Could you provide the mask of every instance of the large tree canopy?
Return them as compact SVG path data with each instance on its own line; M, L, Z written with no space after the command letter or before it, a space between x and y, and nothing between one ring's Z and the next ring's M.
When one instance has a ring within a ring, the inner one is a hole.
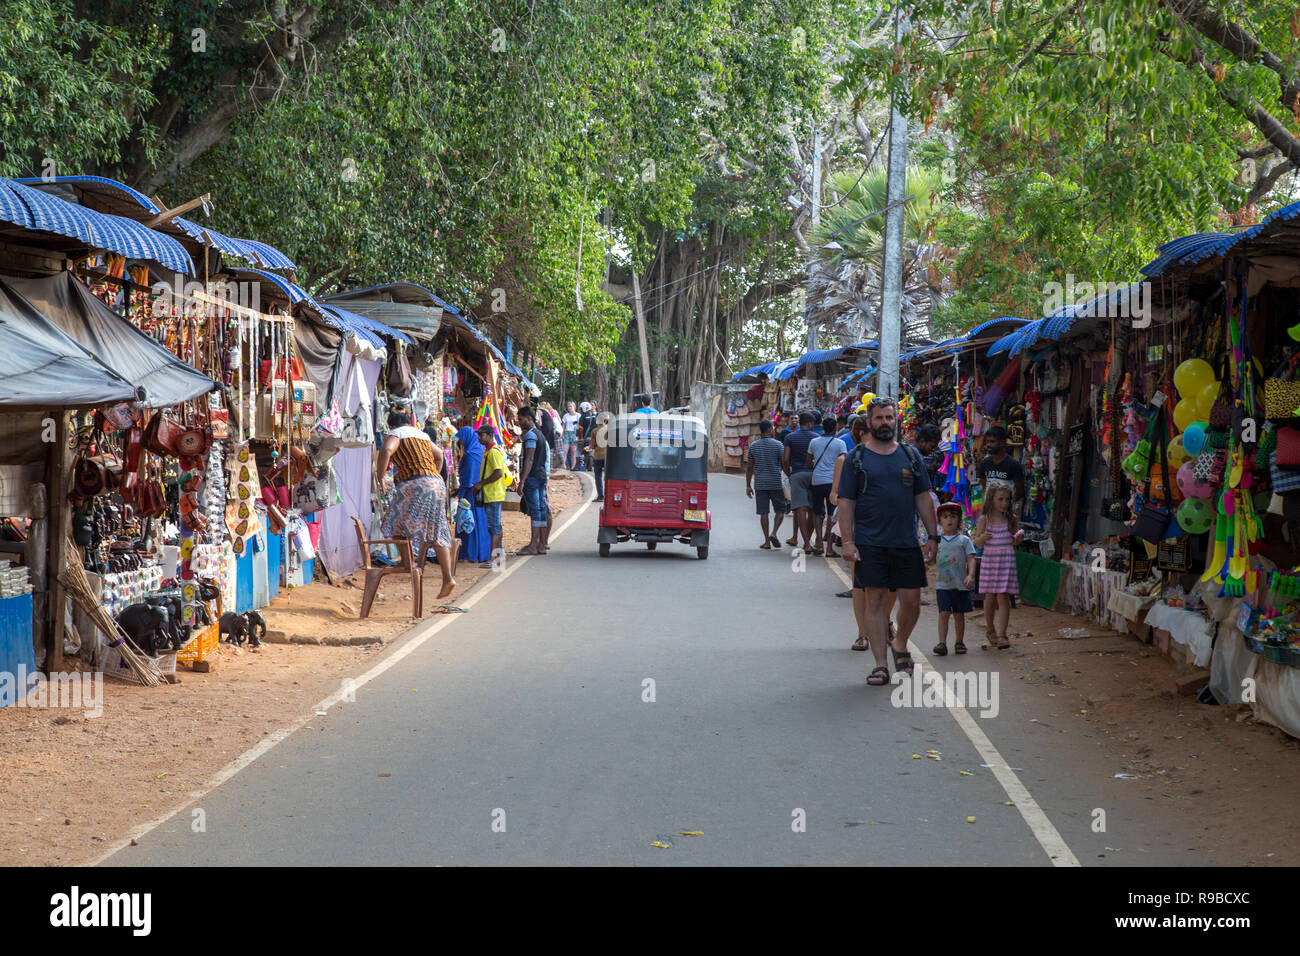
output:
M460 0L266 4L249 0L72 3L68 0L17 0L18 18L0 24L0 173L46 172L101 172L174 202L209 191L217 202L216 227L274 243L300 263L299 279L315 292L400 278L423 283L465 306L548 362L576 368L589 358L607 358L629 315L601 289L614 244L637 263L652 258L665 233L695 228L700 182L712 176L750 178L755 184L736 203L779 203L790 116L813 109L824 82L819 47L828 30L823 0ZM753 210L736 207L725 214L746 220Z
M910 31L900 45L859 46L845 74L844 89L861 97L897 97L915 127L931 134L925 157L948 175L951 212L937 234L954 252L957 293L947 306L947 322L961 326L1001 314L1040 315L1044 284L1070 272L1090 281L1129 282L1162 241L1190 232L1252 221L1291 187L1283 177L1300 164L1300 80L1296 44L1300 21L1293 6L1249 0L1228 6L1201 0L1054 0L1033 4L922 1L911 7Z

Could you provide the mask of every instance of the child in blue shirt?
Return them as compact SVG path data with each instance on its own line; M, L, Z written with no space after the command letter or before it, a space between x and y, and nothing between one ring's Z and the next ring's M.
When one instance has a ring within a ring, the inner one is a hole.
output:
M937 514L941 534L937 549L937 570L936 589L939 641L932 651L938 656L946 656L949 618L954 616L955 654L966 654L966 648L964 643L965 615L973 610L970 590L974 579L976 559L974 545L970 538L960 531L963 512L962 506L954 501L938 505Z

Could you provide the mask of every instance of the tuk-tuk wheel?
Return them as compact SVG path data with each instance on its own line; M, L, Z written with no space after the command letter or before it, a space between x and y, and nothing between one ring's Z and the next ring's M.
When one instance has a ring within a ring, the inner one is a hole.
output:
M653 551L656 549L657 543L658 542L652 541L646 543L648 550Z
M708 556L708 546L698 547L697 550L698 560L706 560Z
M608 557L610 553L610 543L599 543L599 555L602 557Z

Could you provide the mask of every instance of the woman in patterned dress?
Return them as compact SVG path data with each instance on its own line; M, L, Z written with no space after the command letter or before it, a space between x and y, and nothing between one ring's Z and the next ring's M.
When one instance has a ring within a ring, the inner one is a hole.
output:
M992 479L988 483L974 541L977 547L983 546L979 572L979 590L983 596L986 633L984 648L1008 649L1010 644L1007 632L1011 607L1011 595L1019 593L1015 553L1015 544L1019 534L1013 503L1013 485Z
M418 568L423 568L428 546L434 547L442 577L442 585L438 599L447 597L455 588L452 566L452 538L446 507L447 490L441 475L443 464L443 453L425 432L415 427L410 412L394 410L388 416L389 432L379 451L376 473L383 476L391 463L395 468L395 494L380 528L385 537L410 539Z

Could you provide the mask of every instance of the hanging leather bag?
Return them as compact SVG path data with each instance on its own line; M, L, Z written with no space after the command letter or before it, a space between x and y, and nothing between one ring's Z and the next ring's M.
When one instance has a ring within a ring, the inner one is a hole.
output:
M391 396L404 398L410 396L413 389L413 378L411 369L402 344L396 343L388 360L386 371L388 390Z
M150 420L144 432L144 442L148 450L162 457L179 457L177 443L184 430L182 426L163 411L157 411Z

